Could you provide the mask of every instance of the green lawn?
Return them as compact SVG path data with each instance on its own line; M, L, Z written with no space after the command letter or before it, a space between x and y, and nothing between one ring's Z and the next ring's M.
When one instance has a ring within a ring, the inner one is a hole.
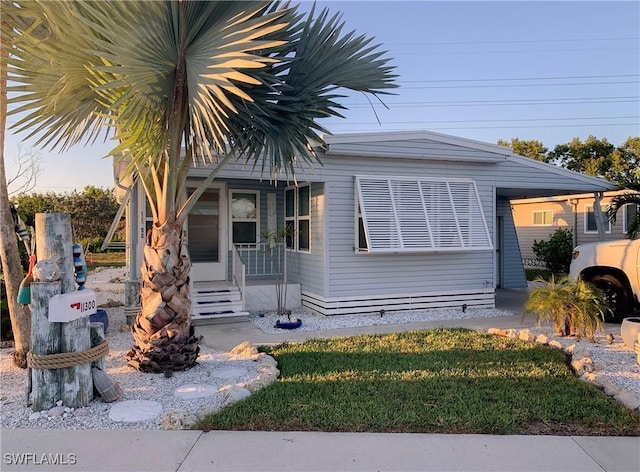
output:
M278 360L281 376L277 382L197 424L197 429L401 432L521 434L640 435L640 415L626 409L591 386L574 377L563 352L534 344L462 329L436 330L311 341L274 347L269 353Z
M115 252L95 253L87 253L86 258L87 265L89 272L97 267L118 267L126 265L126 256L124 251L113 251Z

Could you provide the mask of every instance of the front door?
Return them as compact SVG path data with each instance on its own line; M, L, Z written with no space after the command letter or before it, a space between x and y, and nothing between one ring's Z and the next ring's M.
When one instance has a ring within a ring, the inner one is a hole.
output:
M226 198L223 184L212 184L210 188L205 191L190 212L187 223L187 241L192 264L191 276L193 281L217 281L226 280L227 261L226 224ZM187 190L192 193L193 188Z

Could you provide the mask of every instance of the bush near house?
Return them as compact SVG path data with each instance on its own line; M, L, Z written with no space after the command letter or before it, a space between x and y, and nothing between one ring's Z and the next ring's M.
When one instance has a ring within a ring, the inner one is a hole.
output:
M533 251L538 259L545 263L546 267L554 274L568 274L570 266L573 248L573 235L570 229L559 228L555 232L551 234L548 241L542 240L538 241L534 239L533 247Z

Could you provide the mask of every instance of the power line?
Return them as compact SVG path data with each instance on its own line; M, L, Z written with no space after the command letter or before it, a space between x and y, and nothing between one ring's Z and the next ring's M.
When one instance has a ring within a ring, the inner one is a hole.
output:
M524 53L530 53L549 52L554 53L577 52L590 51L588 52L605 51L613 51L636 50L640 49L639 45L634 47L604 48L583 48L561 49L528 49L500 50L486 51L488 50L466 51L419 51L415 52L403 51L393 51L393 56L418 55L441 55L445 54L450 55L456 55L463 54L467 55L472 54L476 55L483 54L501 54Z
M398 83L422 83L445 82L475 82L498 81L517 81L540 80L557 80L607 78L639 77L640 77L640 74L620 74L618 75L594 75L572 76L562 76L540 77L529 77L507 78L491 78L469 79L443 79L421 80L412 80L398 81Z
M640 125L640 122L635 122L633 123L603 123L581 124L568 124L546 125L517 125L511 126L507 125L491 126L473 126L429 127L428 130L463 130L486 129L530 129L553 128L567 128L590 127L608 127L631 126L636 126ZM384 130L405 130L407 127L399 127L389 126L386 122L384 125ZM362 129L342 129L339 133L362 132ZM378 123L372 123L374 122L364 125L374 125L379 128ZM368 127L367 131L376 131L373 129ZM327 129L332 127L327 125ZM422 122L414 122L418 124Z
M477 44L501 44L524 43L539 43L572 42L580 42L593 41L597 42L612 41L629 41L633 40L638 41L640 37L603 38L578 38L574 39L566 38L561 38L525 40L503 40L481 41L440 42L420 42L398 43L386 43L384 44L392 45L409 46L414 45L418 46L429 45L454 45Z
M487 119L465 120L437 120L405 121L394 121L388 123L390 124L415 124L422 123L426 124L431 123L479 123L510 122L526 122L549 121L561 121L584 120L592 120L627 119L638 119L637 115L633 115L629 116L615 116L593 117L576 117L554 118L534 118L512 119ZM373 124L373 122L356 123L350 122L345 125L362 125ZM333 124L340 124L339 121Z
M619 81L615 82L572 82L568 83L540 84L506 84L484 85L445 85L414 87L400 87L401 90L413 90L436 89L454 89L477 88L510 88L533 87L553 87L576 86L603 85L634 84L639 84L639 81Z
M516 105L520 106L537 105L569 105L591 103L629 103L640 99L640 96L620 96L616 97L596 97L592 98L588 97L568 98L530 99L496 100L469 100L447 101L411 102L395 102L391 100L385 101L385 104L391 107L413 107L417 108L436 107L471 106L507 106ZM372 104L356 103L343 103L344 106L350 108L370 108ZM384 106L374 103L375 108Z

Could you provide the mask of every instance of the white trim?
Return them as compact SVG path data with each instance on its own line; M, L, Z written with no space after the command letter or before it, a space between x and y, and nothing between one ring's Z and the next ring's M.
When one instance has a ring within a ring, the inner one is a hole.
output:
M568 194L556 196L541 197L537 197L509 200L512 205L543 203L562 202L572 200L593 199L595 198L594 193L581 193L579 194ZM609 198L629 193L628 189L618 191L607 191L603 193L603 198Z
M228 219L229 219L227 198L228 194L228 189L227 182L219 181L211 182L205 191L218 190L219 200L219 209L218 250L219 254L218 258L218 262L195 262L191 261L192 265L191 272L193 282L206 281L225 281L228 274L227 266L228 260ZM189 179L186 183L184 190L184 196L188 195L188 190L197 188L200 182ZM188 249L188 217L183 231L187 231L187 236L186 240Z
M594 204L584 204L583 207L583 213L584 225L583 223L584 234L598 234L597 225L597 216L595 211ZM592 230L588 230L588 217L589 213L593 213L594 217L594 221L596 221L596 229ZM605 219L604 224L609 228L605 230L605 234L611 234L611 222L607 219ZM605 205L601 205L602 208L604 206L603 213L606 213L606 207Z
M293 247L287 247L287 249L292 251L307 254L312 252L312 194L311 196L312 190L311 183L305 183L286 187L284 194L284 210L285 226L288 222L292 222L294 228L293 243ZM300 221L308 221L308 237L309 247L306 249L300 249L299 242L300 233L299 226ZM308 194L309 198L308 207L308 215L299 215L299 207L300 189L304 188L308 188ZM293 216L287 216L287 191L293 191L294 204L293 211Z
M228 236L229 248L231 249L234 243L233 238L233 222L256 222L256 238L254 243L259 243L261 235L260 228L260 216L261 196L259 190L238 189L234 188L228 190L228 218L229 222L228 226L229 232ZM246 218L234 219L233 214L233 194L236 193L253 194L256 198L256 216L253 218Z
M105 238L104 239L100 249L103 251L107 248L111 241L120 222L126 208L129 202L133 187L135 183L128 187L125 193L120 202L120 205L112 222Z
M537 227L553 226L553 222L554 214L553 210L532 210L532 226ZM542 223L536 223L536 214L542 214ZM546 223L545 222L546 218L545 217L546 213L550 215L550 222Z

